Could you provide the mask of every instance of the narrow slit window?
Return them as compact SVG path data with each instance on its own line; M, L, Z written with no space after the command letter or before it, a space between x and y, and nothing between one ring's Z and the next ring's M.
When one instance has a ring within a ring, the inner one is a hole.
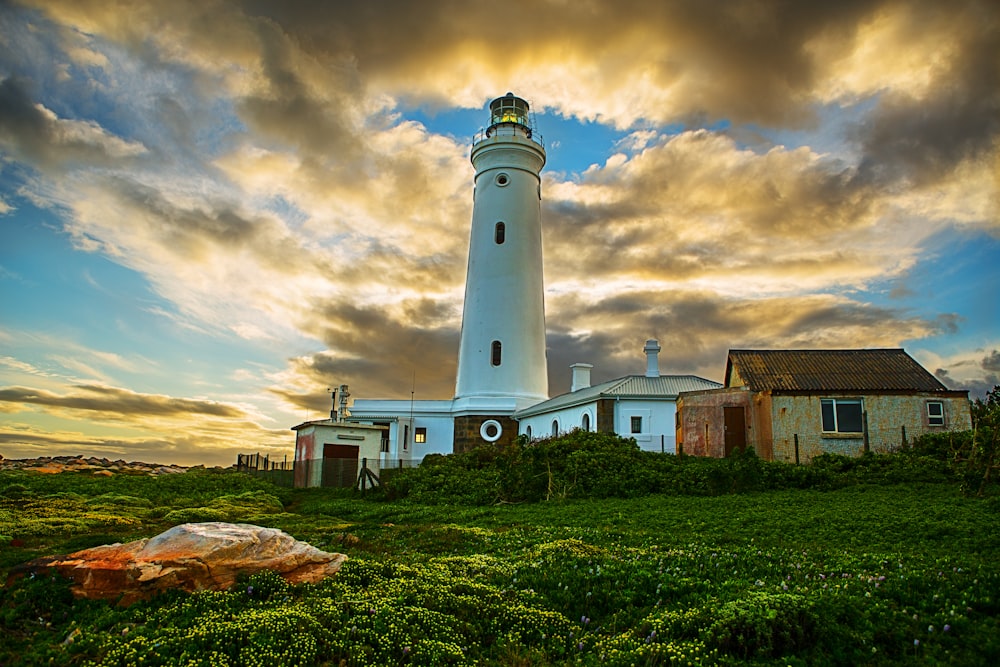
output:
M502 345L500 341L493 341L491 347L491 366L497 367L501 365L502 353Z
M499 245L505 242L505 222L497 222L495 226L495 243Z

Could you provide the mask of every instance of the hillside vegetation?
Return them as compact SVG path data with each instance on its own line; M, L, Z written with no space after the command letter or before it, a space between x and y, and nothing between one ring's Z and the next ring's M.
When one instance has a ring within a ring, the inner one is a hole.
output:
M642 453L629 440L579 433L502 452L486 451L440 458L387 479L382 491L365 495L347 490L278 488L261 479L231 472L197 471L162 477L47 475L9 472L0 475L0 569L40 556L150 536L182 521L227 520L280 528L321 548L350 555L340 574L318 585L290 586L272 574L256 575L227 592L171 593L126 608L72 598L66 582L44 577L21 579L0 590L0 664L57 665L627 665L718 664L843 665L910 663L1000 665L1000 505L993 482L975 459L978 432L923 440L901 453L852 459L822 457L809 467L766 463L749 454L720 462Z

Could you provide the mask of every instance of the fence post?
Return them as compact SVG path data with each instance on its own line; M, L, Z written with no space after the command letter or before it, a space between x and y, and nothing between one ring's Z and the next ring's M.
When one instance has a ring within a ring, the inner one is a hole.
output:
M794 446L795 464L798 465L800 464L799 447L799 440L797 432L794 436Z
M870 453L870 445L868 423L868 418L867 411L862 411L863 433L863 448L865 453Z

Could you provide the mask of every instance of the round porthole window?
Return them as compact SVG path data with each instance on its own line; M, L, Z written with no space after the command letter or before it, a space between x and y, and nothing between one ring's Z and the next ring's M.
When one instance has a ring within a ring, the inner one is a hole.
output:
M495 178L495 182L498 186L503 187L507 186L510 182L510 178L508 174L501 172Z
M497 420L487 420L481 425L480 432L482 438L488 442L495 442L502 436L502 426Z

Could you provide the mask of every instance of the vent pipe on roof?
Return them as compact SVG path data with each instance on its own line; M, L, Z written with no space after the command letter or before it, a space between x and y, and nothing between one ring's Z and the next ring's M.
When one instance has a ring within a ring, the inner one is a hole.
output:
M592 364L582 363L575 363L570 366L572 372L571 393L591 386L591 374Z
M660 375L658 360L658 354L661 349L656 339L650 339L645 342L644 351L647 357L647 362L646 377L659 377Z

